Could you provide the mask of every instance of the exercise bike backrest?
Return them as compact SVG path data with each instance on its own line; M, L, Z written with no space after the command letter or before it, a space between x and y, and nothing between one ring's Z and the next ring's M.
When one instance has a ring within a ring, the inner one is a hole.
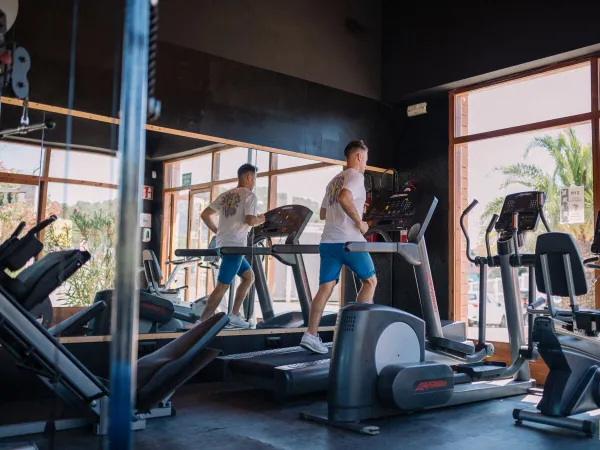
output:
M12 271L16 271L20 269L32 258L38 255L43 249L43 244L35 235L56 221L57 217L52 215L29 230L26 235L19 239L19 236L27 224L25 222L21 222L9 238L0 245L0 269L2 272L6 269Z

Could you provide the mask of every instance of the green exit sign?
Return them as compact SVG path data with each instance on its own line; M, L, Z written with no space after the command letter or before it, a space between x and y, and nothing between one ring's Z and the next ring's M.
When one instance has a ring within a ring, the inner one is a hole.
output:
M192 179L192 173L184 173L186 174L182 174L182 186L189 186L193 183L191 183Z

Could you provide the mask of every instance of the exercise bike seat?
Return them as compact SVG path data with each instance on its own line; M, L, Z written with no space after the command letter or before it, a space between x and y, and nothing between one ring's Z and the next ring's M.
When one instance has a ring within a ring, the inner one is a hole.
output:
M140 413L146 413L160 402L167 398L177 389L213 360L220 354L220 350L207 349L206 345L227 325L229 319L225 313L221 312L191 329L178 338L156 351L140 359L137 365L137 385L136 410Z

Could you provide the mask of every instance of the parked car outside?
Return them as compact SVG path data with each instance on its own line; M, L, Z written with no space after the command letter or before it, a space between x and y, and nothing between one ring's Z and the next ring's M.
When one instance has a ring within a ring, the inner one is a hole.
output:
M494 300L488 295L486 301L486 326L494 326L502 328L506 328L506 317L504 305ZM479 293L469 293L468 306L468 322L469 326L477 326L479 322L479 307L480 309Z

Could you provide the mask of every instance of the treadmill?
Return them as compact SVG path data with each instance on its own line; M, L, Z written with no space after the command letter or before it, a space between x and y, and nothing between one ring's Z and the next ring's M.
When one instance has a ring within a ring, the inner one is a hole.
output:
M307 326L312 297L303 258L303 253L318 253L318 246L299 245L298 241L312 215L312 211L307 207L300 205L286 205L271 210L265 213L265 223L251 230L248 237L249 247L223 247L218 250L214 249L177 249L174 254L179 257L202 257L231 254L242 255L250 258L255 277L255 282L244 304L244 314L247 319L254 317L254 299L257 294L262 314L262 321L256 325L256 329L291 328L299 328ZM275 315L273 308L273 300L268 288L268 284L262 260L263 256L272 256L284 265L291 267L300 305L300 311L288 311ZM338 315L334 312L328 312L323 315L321 326L334 326ZM285 239L285 244L272 244L274 239L280 240Z
M348 243L349 251L369 251L371 246L378 252L383 244L386 253L398 253L411 264L415 265L415 272L425 316L429 318L428 329L433 330L429 334L427 360L442 362L471 362L479 356L472 343L466 342L466 324L459 322L441 322L435 301L435 293L431 281L431 273L425 244L424 235L437 204L437 199L429 195L419 195L412 192L396 194L373 205L372 210L367 213L370 229L368 233L378 233L390 242L397 232L408 230L406 243L393 242L373 243L364 242ZM218 359L225 363L226 372L233 381L244 382L260 388L271 390L278 397L299 395L327 390L332 343L326 343L330 351L325 355L312 354L299 347L223 356ZM296 252L313 253L318 251L318 246L300 245L295 248ZM272 245L273 254L287 253L289 246L281 245Z

